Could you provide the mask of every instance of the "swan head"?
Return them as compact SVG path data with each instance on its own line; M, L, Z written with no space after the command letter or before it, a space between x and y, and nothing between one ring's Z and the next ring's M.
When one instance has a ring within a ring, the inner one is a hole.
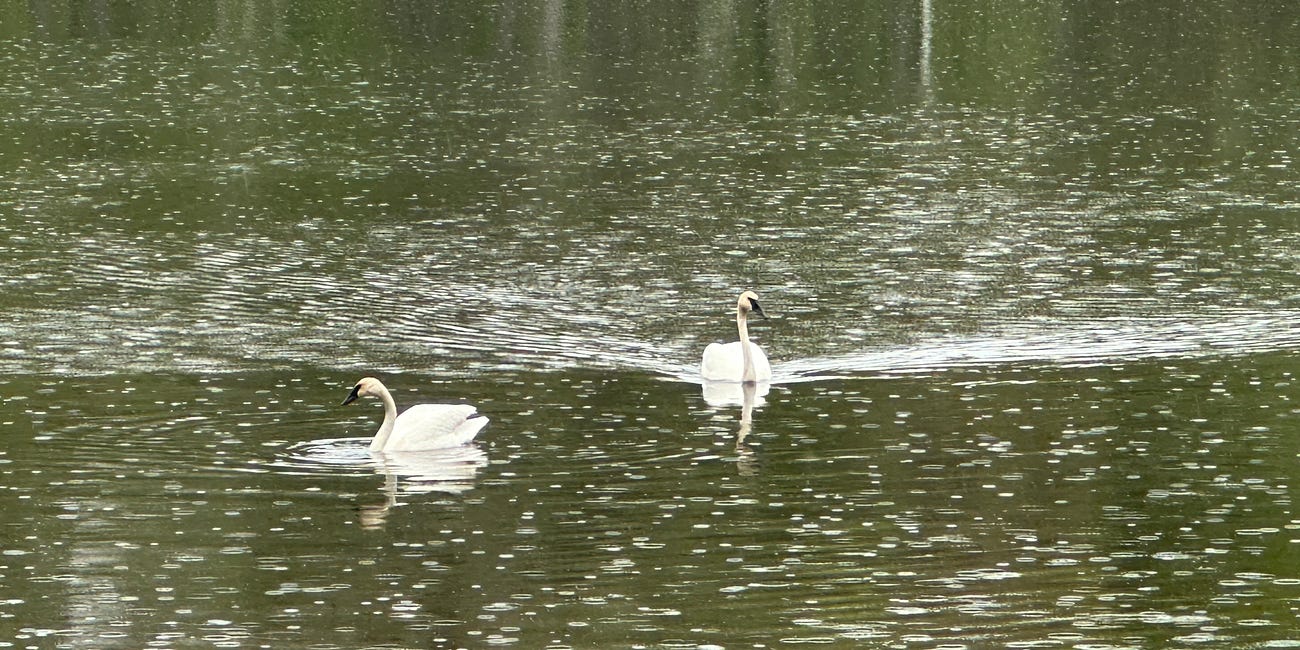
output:
M361 397L368 396L379 396L384 389L383 385L376 379L372 377L365 377L358 381L354 386L348 396L341 404L346 405Z
M737 309L738 313L742 315L747 315L751 312L765 319L767 318L758 301L758 296L752 291L745 290L738 298Z

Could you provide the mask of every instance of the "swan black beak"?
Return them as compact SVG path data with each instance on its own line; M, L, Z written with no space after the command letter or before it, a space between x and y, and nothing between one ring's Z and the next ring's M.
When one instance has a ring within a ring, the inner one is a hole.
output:
M354 401L359 397L358 392L359 394L360 384L356 384L353 388L349 395L342 403L342 405L347 405Z
M757 301L751 298L750 301L751 308L751 312L765 319L769 317L765 314L760 305Z

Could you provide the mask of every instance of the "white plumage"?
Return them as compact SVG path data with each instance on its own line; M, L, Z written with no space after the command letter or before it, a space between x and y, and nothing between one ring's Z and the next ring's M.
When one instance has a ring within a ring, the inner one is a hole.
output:
M731 343L712 343L704 350L701 366L701 377L707 381L739 382L748 383L770 380L772 374L770 364L763 350L756 344L749 341L747 329L747 317L750 312L766 318L758 301L758 296L751 291L744 291L737 300L736 317L739 340Z
M381 399L385 409L384 419L369 446L371 452L417 451L455 447L469 443L490 420L478 414L472 405L428 404L415 405L398 415L395 401L384 385L372 376L359 380L343 404L348 404L362 396L373 396Z
M756 343L736 341L724 344L715 342L708 345L704 350L701 368L702 377L709 381L744 382L744 357L741 345L749 345L754 374L750 381L765 381L771 378L770 364L764 352Z

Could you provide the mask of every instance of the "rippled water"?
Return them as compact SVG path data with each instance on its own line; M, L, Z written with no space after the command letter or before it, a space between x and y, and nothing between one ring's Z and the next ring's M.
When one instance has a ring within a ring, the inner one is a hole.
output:
M1269 408L1291 390L1291 372L1264 358L1246 357L1237 364L1140 362L1105 367L1009 370L957 369L923 376L802 383L773 390L740 444L735 410L709 408L690 387L624 374L565 373L512 383L464 381L453 388L496 418L475 450L439 463L460 468L454 477L416 476L377 466L350 436L374 426L375 412L344 416L334 398L347 391L325 377L284 379L273 373L211 377L72 378L4 389L23 409L3 465L12 535L4 561L6 581L25 588L4 606L18 641L48 635L81 645L199 642L346 647L400 640L441 644L600 645L862 641L922 644L1106 644L1137 634L1147 643L1187 644L1199 638L1233 646L1286 637L1296 588L1289 469L1297 453L1289 409Z
M225 3L213 13L144 2L154 13L25 11L0 48L0 227L0 435L0 505L0 647L920 647L1288 647L1300 643L1293 481L1298 450L1291 360L1300 346L1297 293L1295 11L1222 5L1170 17L1161 9L1020 7L1019 18L954 6L875 5L819 24L804 4L751 8L705 2L687 19L647 8L644 20L546 2L496 6L351 8L323 17L280 6ZM364 448L380 410L338 405L361 374L381 375L401 405L465 400L493 419L474 446L443 453L372 456ZM730 310L741 287L757 290L771 318L750 324L777 375L751 402L696 381L703 345L736 336ZM185 30L154 29L177 11ZM1154 37L1129 25L1175 25Z

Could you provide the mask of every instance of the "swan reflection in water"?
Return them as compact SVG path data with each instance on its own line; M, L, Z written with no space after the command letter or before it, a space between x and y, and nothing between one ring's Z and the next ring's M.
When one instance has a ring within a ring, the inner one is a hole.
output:
M479 472L488 464L487 452L473 445L425 451L369 452L369 437L307 441L293 446L287 464L297 471L324 472L331 470L361 470L382 476L385 480L380 490L384 498L381 503L360 505L358 509L362 526L373 527L382 525L393 508L407 503L402 497L434 494L457 495L473 489Z
M741 412L735 445L738 456L737 461L738 470L741 475L750 476L757 474L758 470L757 457L752 447L746 441L752 427L752 421L753 409L760 398L757 393L760 388L765 395L768 387L766 384L757 385L752 383L744 383L742 387L742 397Z
M471 446L463 446L457 448L433 451L413 452L384 452L372 454L375 462L375 470L386 478L382 490L385 498L382 503L359 506L359 518L364 528L376 528L383 525L392 509L405 503L399 500L399 495L421 495L434 493L449 494L459 494L472 489L479 471L488 464L487 454L481 449Z
M757 473L757 458L752 447L746 440L752 429L754 409L766 403L765 397L771 388L767 382L754 383L750 382L711 382L707 381L702 384L702 396L707 405L716 408L740 407L735 445L738 467L742 475L753 475Z
M751 410L755 407L760 407L766 404L766 398L771 386L768 382L752 383L722 382L713 382L707 381L702 384L702 396L706 404L716 408L746 406Z

